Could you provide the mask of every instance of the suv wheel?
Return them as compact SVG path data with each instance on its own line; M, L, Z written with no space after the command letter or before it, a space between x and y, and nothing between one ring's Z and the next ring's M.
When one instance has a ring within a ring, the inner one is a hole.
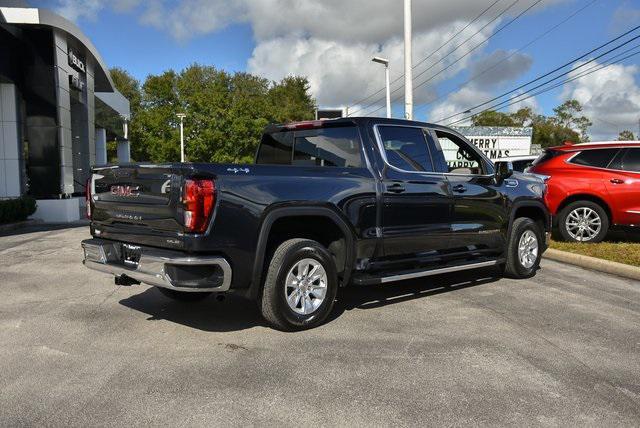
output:
M157 287L158 291L159 291L165 296L171 299L179 301L188 302L200 301L208 297L212 293L208 292L187 292L169 289L161 287Z
M505 276L518 279L527 278L534 276L539 265L543 250L543 235L538 224L529 218L520 217L514 220L510 237L507 249L507 260L505 268Z
M334 261L328 250L316 241L304 239L291 239L281 244L276 250L270 262L265 281L260 306L263 317L277 329L288 331L299 330L315 327L324 321L329 314L333 306L338 286L338 278Z
M589 201L577 201L568 205L559 213L558 220L558 227L561 237L566 241L595 243L600 242L605 238L609 228L609 220L605 211L599 204Z

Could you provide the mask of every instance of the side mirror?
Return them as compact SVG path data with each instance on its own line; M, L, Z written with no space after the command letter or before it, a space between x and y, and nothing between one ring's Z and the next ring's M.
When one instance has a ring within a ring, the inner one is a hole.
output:
M504 180L512 176L514 171L512 162L506 161L496 161L495 164L495 176L498 181Z

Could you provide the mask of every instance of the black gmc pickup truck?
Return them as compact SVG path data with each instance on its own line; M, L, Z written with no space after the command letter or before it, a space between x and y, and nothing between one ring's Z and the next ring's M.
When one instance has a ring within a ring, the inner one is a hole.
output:
M378 284L496 265L508 276L518 278L534 276L545 247L551 219L543 203L545 183L535 176L514 173L510 163L493 163L456 131L437 125L403 120L361 117L296 123L266 128L253 165L183 163L123 165L95 168L87 189L87 206L92 238L82 242L86 267L115 275L117 285L145 283L157 287L167 296L181 300L198 300L212 293L236 293L256 301L265 319L277 329L294 330L313 327L323 322L332 309L338 286Z

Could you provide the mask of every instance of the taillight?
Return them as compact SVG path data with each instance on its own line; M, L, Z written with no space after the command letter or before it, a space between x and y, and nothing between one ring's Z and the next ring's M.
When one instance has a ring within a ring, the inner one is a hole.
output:
M200 233L205 232L215 204L215 185L213 180L201 179L189 179L185 181L183 198L184 210L184 221L185 227L189 232Z
M86 184L86 192L85 190L86 198L86 215L89 220L93 219L92 218L91 204L92 194L92 178L94 177L91 177L87 179Z

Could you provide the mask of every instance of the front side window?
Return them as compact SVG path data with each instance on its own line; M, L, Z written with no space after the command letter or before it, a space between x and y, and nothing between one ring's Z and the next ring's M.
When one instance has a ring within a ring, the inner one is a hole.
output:
M478 175L483 174L483 166L484 162L482 157L476 151L471 148L470 144L466 142L457 136L437 129L435 132L444 154L448 171L442 171L457 174L467 174Z
M395 126L379 126L378 131L385 153L386 158L389 164L401 170L408 171L433 172L434 170L428 145L425 137L424 130L420 128Z
M347 127L323 128L305 131L296 132L294 146L293 165L306 166L345 167L351 167L358 168L363 166L363 162L360 147L360 138L357 128L353 126Z
M575 164L585 166L602 168L606 168L619 151L619 149L592 149L583 151L574 156L569 162Z

